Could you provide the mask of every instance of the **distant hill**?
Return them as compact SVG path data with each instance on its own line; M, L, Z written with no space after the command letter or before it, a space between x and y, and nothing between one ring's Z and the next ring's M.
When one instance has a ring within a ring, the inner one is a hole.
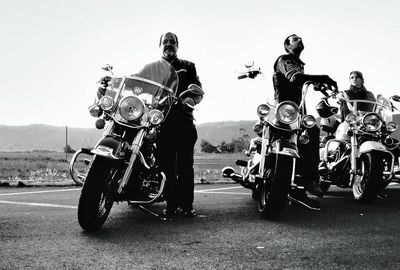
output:
M44 150L57 151L62 152L66 141L66 128L39 124L34 124L25 126L10 126L0 125L0 151L23 151ZM198 140L195 147L196 151L200 151L200 143L202 139L209 141L211 144L218 145L223 141L228 142L247 133L251 137L256 136L252 129L255 121L228 121L197 124L198 136ZM75 150L85 147L93 147L102 135L103 131L95 128L72 128L68 127L68 144ZM396 123L400 124L400 113L394 119ZM400 130L395 132L394 137L400 139ZM319 123L319 118L316 122Z
M24 151L43 150L58 151L62 152L66 142L66 128L39 124L34 124L25 126L10 126L0 125L0 151ZM224 141L229 142L234 138L241 136L245 132L253 137L252 127L256 121L230 121L228 122L222 122L199 124L197 125L198 131L198 141L195 148L199 151L201 139L204 139L213 144L218 144ZM67 136L68 144L75 150L85 147L91 147L95 145L101 136L103 131L95 128L74 128L68 127L67 132Z
M0 125L0 151L21 151L44 150L57 151L62 152L66 142L66 128L39 124L32 124L34 125L20 126L8 126ZM68 144L74 149L78 149L82 147L93 146L103 133L95 128L68 128Z

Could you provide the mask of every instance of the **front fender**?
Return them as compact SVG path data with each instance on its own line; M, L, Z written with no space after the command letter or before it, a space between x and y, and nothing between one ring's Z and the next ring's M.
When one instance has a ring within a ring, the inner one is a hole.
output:
M389 152L383 144L379 142L375 141L366 141L361 144L359 150L360 154L368 153L369 152L374 151Z
M275 140L271 145L272 148L271 153L281 155L290 156L295 158L299 158L297 146L293 143L286 141Z
M125 142L111 136L106 136L100 140L91 152L93 154L104 157L112 159L119 160L124 159L127 150L127 146Z

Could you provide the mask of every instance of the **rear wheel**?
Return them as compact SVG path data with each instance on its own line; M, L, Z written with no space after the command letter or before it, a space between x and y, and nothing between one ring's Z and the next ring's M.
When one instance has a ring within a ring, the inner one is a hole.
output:
M112 180L116 171L113 167L113 163L111 160L96 156L92 162L82 189L78 206L78 221L80 225L84 230L91 231L99 229L103 225L109 214L113 204L113 197Z
M267 175L260 184L259 191L260 191L258 201L258 210L262 216L268 219L273 219L277 218L282 210L286 203L288 194L290 189L291 180L293 168L293 157L288 156L278 155L275 160L274 165L271 169Z
M381 157L378 153L371 152L362 154L360 158L359 173L354 177L353 186L352 185L354 198L359 201L365 203L369 203L376 199L377 194L380 190L380 186L382 182L383 176L383 161Z

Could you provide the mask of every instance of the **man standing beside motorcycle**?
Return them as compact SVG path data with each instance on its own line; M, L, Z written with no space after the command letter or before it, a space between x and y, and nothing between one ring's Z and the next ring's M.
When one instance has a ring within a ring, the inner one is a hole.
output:
M178 39L176 35L170 32L161 35L159 44L162 54L162 58L170 63L177 72L179 77L179 82L176 97L186 90L196 90L197 95L192 94L185 97L181 97L172 107L170 112L165 121L161 126L160 132L158 138L159 161L167 179L165 192L167 207L163 211L163 217L171 217L177 213L181 213L185 216L190 217L194 217L197 212L193 209L194 193L194 171L193 167L194 159L194 146L197 139L197 131L194 122L193 111L193 107L201 101L203 93L194 63L177 58L178 43Z
M275 93L275 101L278 103L289 100L294 102L299 105L302 98L302 87L305 82L310 81L325 84L329 87L333 87L337 90L337 83L326 75L314 75L304 74L304 64L300 59L300 55L304 48L302 40L299 36L292 34L285 39L284 43L284 47L287 54L279 56L274 65L274 70L273 81ZM318 127L314 126L308 133L310 140L308 144L298 144L300 159L297 161L295 183L298 187L290 190L288 197L289 200L302 205L310 209L317 210L321 209L319 201L308 197L305 191L317 196L322 197L323 193L316 183L318 183L319 145L319 136L320 132ZM302 185L304 189L300 188Z

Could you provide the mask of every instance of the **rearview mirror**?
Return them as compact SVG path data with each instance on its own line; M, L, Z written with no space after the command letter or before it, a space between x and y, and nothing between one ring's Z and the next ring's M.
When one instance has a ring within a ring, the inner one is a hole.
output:
M106 66L104 66L100 68L106 71L110 71L109 72L113 73L113 66L109 64L104 65Z
M248 61L245 65L245 67L249 69L254 66L254 61Z

